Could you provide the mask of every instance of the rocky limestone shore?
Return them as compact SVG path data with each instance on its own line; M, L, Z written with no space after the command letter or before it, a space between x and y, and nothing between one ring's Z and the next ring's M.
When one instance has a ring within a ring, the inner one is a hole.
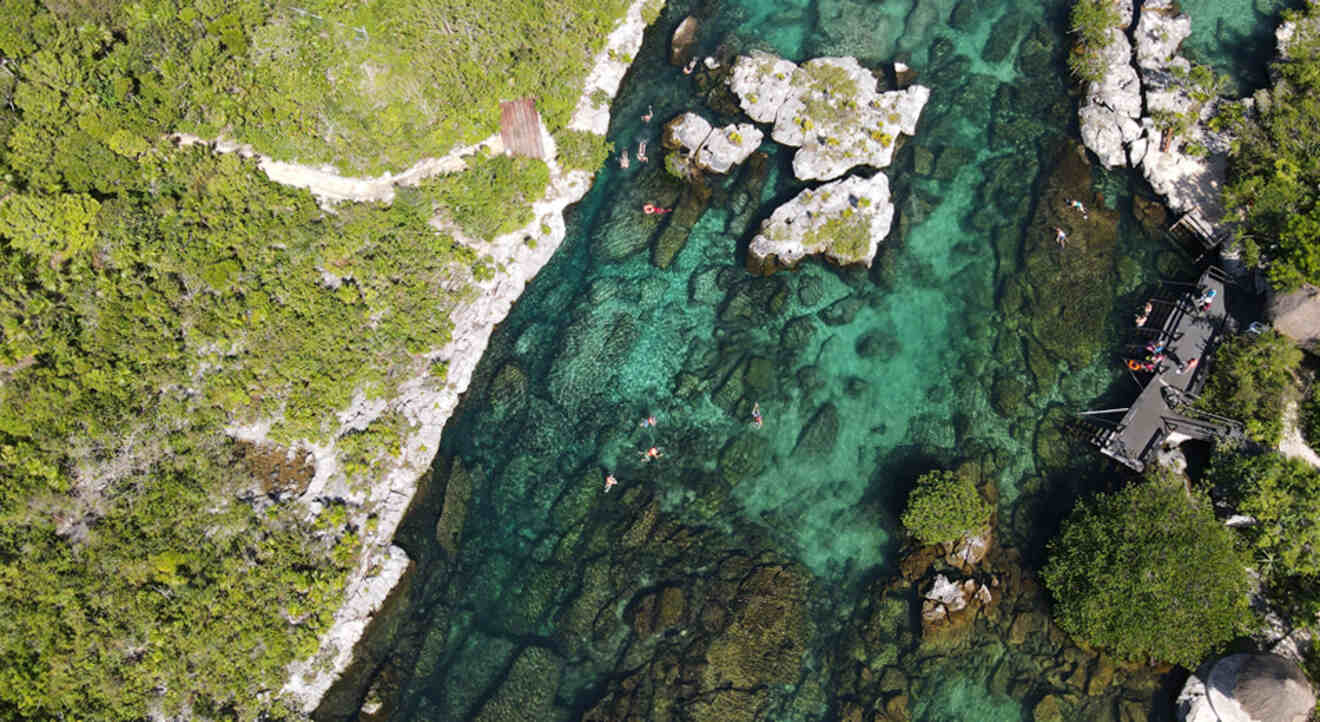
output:
M853 57L826 57L809 60L800 66L772 55L758 52L738 58L727 81L744 111L756 122L773 124L772 139L782 144L800 148L793 160L794 174L801 180L831 180L857 166L888 167L900 134L913 135L922 110L929 97L931 89L917 84L900 91L879 92L877 78Z
M888 179L884 174L878 173L869 179L851 177L806 190L776 209L750 243L748 264L752 272L768 273L780 268L791 268L808 255L821 254L838 265L864 264L870 266L880 243L889 233L895 212L891 202Z
M533 204L535 218L527 227L493 239L482 247L500 270L487 280L466 279L476 295L452 314L452 341L424 355L429 363L447 363L446 381L439 385L429 373L403 383L396 398L369 400L362 396L340 415L341 434L365 427L386 411L402 411L415 429L396 456L382 464L386 472L364 488L349 485L343 476L334 444L305 444L313 450L316 472L303 499L335 498L346 501L361 532L363 552L346 582L344 600L312 658L292 662L282 694L291 698L307 714L315 710L328 689L352 664L355 648L374 616L387 604L411 564L405 552L393 544L394 535L422 479L428 473L443 430L468 385L496 324L503 320L528 283L548 261L565 237L564 209L581 199L590 187L592 175L584 171L563 171L553 159L554 141L542 125L542 142L550 157L551 181L544 198ZM599 107L590 97L602 91L613 98L641 44L647 24L641 13L648 0L635 0L608 36L589 73L568 128L605 135L610 119L608 104ZM407 173L373 180L370 191L387 197L401 178L412 179L412 169ZM234 430L242 439L261 440L261 427ZM431 171L438 161L417 166L423 172ZM331 193L321 201L340 200L338 194Z
M1083 142L1107 168L1128 165L1140 171L1176 214L1193 213L1205 221L1212 236L1222 231L1224 212L1221 195L1226 176L1227 157L1232 138L1223 126L1212 121L1230 102L1218 97L1218 83L1208 68L1198 68L1177 53L1182 42L1191 32L1191 18L1176 11L1172 0L1143 0L1136 28L1130 28L1131 15L1125 15L1124 26L1109 29L1109 43L1096 51L1106 72L1100 80L1089 83L1078 112Z

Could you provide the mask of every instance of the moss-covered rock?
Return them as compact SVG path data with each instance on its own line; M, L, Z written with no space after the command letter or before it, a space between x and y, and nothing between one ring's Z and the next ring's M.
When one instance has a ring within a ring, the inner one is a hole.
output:
M836 406L832 403L826 403L816 411L799 436L793 451L793 455L820 456L827 455L833 451L837 438L840 425L840 417Z
M1118 214L1091 202L1085 216L1068 205L1068 199L1090 199L1090 168L1083 148L1074 142L1062 143L1056 154L1056 165L1047 182L1047 189L1028 227L1024 264L1029 281L1026 313L1034 339L1054 358L1063 359L1078 368L1090 363L1100 351L1104 338L1104 324L1112 308L1112 290L1117 283L1114 272ZM1063 228L1068 235L1063 247L1055 239L1055 228ZM1044 389L1051 385L1038 373L1037 380Z
M915 84L901 91L877 92L878 79L851 57L816 58L799 66L768 54L757 52L738 58L729 77L730 88L739 96L743 109L757 122L774 123L772 138L785 145L802 146L793 158L794 175L803 180L827 180L838 177L856 165L867 165L882 168L890 164L899 134L914 135L917 121L930 93L929 88ZM816 138L825 139L818 142L807 142Z
M996 412L1005 417L1013 417L1019 412L1026 398L1027 387L1017 375L1001 373L995 377L991 391L991 403Z
M528 647L518 656L509 672L494 694L482 707L480 712L475 718L475 722L509 722L513 720L538 719L552 719L554 697L562 670L562 661L550 651L541 647Z
M769 443L762 435L748 431L732 439L721 451L719 457L719 471L724 481L732 486L747 478L754 477L763 471L768 461Z

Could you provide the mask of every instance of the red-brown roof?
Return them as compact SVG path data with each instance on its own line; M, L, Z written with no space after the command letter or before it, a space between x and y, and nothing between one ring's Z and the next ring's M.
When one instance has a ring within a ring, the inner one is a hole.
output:
M501 103L501 122L500 127L501 137L505 147L513 155L543 159L544 153L541 142L540 120L532 98L525 98Z

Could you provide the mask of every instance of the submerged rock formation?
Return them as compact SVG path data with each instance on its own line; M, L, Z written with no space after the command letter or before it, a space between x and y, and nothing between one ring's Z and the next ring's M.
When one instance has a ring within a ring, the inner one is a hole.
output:
M877 92L877 78L851 57L813 59L800 66L772 55L759 52L737 58L728 85L738 97L741 107L754 121L773 124L772 138L778 143L800 147L793 160L794 174L802 180L827 180L839 177L855 166L866 165L881 169L889 165L900 134L914 135L920 114L931 93L929 88L915 84L901 91Z
M673 152L666 159L666 167L677 175L686 176L695 168L716 173L726 173L734 166L741 163L757 149L764 137L762 131L750 124L742 123L715 128L701 116L687 111L665 125L662 145Z
M753 272L769 273L779 268L791 268L807 255L822 254L840 266L861 263L869 267L881 241L888 235L894 216L887 177L881 173L869 179L852 177L803 191L790 201L776 209L750 243L748 265Z

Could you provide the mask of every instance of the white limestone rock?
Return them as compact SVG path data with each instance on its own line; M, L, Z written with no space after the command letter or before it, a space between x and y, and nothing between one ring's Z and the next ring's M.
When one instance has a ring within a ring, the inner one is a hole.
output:
M1103 78L1088 85L1086 97L1079 111L1079 122L1084 145L1094 153L1105 167L1110 168L1123 165L1127 160L1127 145L1139 139L1141 129L1137 121L1142 111L1141 81L1131 64L1132 48L1125 34L1117 28L1109 30L1109 41L1101 51L1103 63L1107 70Z
M1191 18L1185 14L1174 13L1172 3L1167 0L1148 0L1143 3L1141 16L1135 32L1137 65L1144 69L1160 68L1167 65L1177 52L1182 42L1191 34Z
M1127 36L1117 28L1109 30L1109 41L1100 52L1102 57L1101 61L1107 70L1101 81L1089 83L1087 90L1087 103L1102 105L1133 118L1139 117L1142 110L1141 82L1131 64L1132 48Z
M738 57L728 82L732 90L738 97L742 108L752 120L761 123L774 124L780 109L791 97L797 95L792 79L798 68L793 62L759 51L754 51L751 55Z
M706 141L712 130L712 125L704 118L696 113L686 112L665 124L662 142L664 147L672 149L684 148L690 156L695 154Z
M1277 53L1279 57L1285 59L1290 57L1290 47L1300 31L1308 36L1320 30L1320 16L1312 18L1303 16L1300 20L1284 22L1277 28L1275 33ZM1310 0L1308 4L1313 7L1317 4L1315 0Z
M778 268L791 268L808 255L822 254L839 265L862 263L869 268L880 243L890 231L894 216L887 177L881 172L868 179L852 177L803 191L773 212L749 246L751 262L762 272L771 272Z
M1079 113L1081 135L1084 145L1094 153L1105 167L1110 168L1123 165L1127 159L1125 148L1128 143L1139 140L1142 130L1136 119L1099 104L1089 104L1082 107Z
M1131 143L1128 148L1128 162L1131 167L1139 167L1143 161L1150 144L1148 139L1143 135Z
M1119 0L1118 5L1120 17L1120 25L1124 28L1128 28L1132 23L1134 12L1134 4L1133 0Z
M732 124L714 129L709 122L695 113L687 112L675 118L665 125L662 141L664 148L682 152L680 163L690 163L699 168L717 173L726 173L735 165L745 160L760 144L764 137L762 131L750 124Z
M1193 674L1188 678L1175 702L1176 710L1180 720L1184 722L1220 722L1220 718L1211 706L1205 684L1197 675Z
M1205 686L1208 703L1215 717L1209 718L1223 722L1260 722L1266 720L1281 722L1306 722L1316 702L1314 691L1297 665L1276 655L1268 654L1233 654L1216 661L1209 668Z
M1213 228L1217 228L1224 217L1222 193L1226 177L1228 152L1231 139L1227 135L1210 131L1204 122L1213 114L1213 106L1209 104L1201 111L1200 120L1172 141L1167 150L1162 149L1163 134L1151 118L1143 118L1143 136L1145 151L1140 160L1142 173L1153 189L1164 198L1170 209L1176 213L1198 212ZM1206 155L1198 155L1187 151L1193 143L1206 149Z
M713 130L697 152L695 158L698 166L716 173L727 173L733 166L742 162L759 147L764 137L761 130L750 124L743 123L729 125Z
M942 574L938 574L934 579L931 587L924 596L925 600L936 602L942 605L950 612L956 612L967 607L969 600L969 596L963 585L952 581Z
M772 138L781 144L801 147L794 157L794 174L802 180L830 180L861 164L883 169L891 162L899 134L914 135L923 108L929 98L930 88L914 84L901 91L877 92L877 78L851 57L812 59L800 67L762 52L738 58L728 83L745 111L757 122L773 122Z

